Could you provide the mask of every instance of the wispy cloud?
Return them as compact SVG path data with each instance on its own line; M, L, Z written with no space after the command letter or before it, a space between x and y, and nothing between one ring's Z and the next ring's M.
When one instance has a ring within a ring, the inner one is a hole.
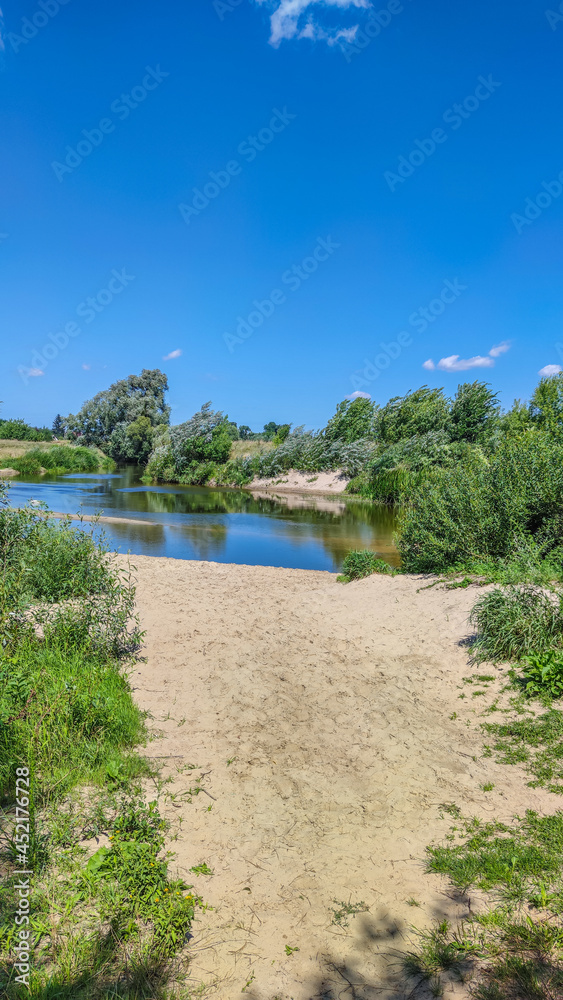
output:
M429 371L439 370L447 372L457 372L469 370L475 368L489 368L494 367L496 358L507 352L511 346L509 341L504 341L499 344L492 347L487 356L481 356L479 355L466 359L461 358L460 355L453 355L443 358L436 363L431 358L423 363L423 368Z
M84 363L81 366L83 370L88 371L92 368L91 367L90 364Z
M358 390L357 390L345 398L348 400L352 401L359 398L364 398L371 399L371 394Z
M328 9L336 9L342 12L358 9L369 9L371 5L370 0L256 0L274 8L270 18L270 43L276 47L285 39L300 39L323 40L332 45L342 39L352 42L358 29L358 25L330 27L320 23L313 13Z
M511 345L509 341L504 341L499 344L493 347L489 352L489 357L496 358L509 350Z
M28 377L39 377L44 375L44 371L42 369L33 367L27 369L26 374Z
M177 349L172 351L168 355L163 356L163 360L166 361L175 359L179 358L182 354L182 349Z
M3 15L2 8L0 8L0 52L3 52L5 49L4 36L5 32Z
M562 372L562 367L557 364L550 364L545 366L539 370L538 374L543 377L548 377L556 375Z

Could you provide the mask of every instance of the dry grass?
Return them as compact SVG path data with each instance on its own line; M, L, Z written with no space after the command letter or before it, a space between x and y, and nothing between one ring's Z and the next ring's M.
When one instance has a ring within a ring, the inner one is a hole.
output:
M234 460L249 457L254 457L258 455L264 454L272 450L274 446L273 442L256 440L252 441L237 440L233 442L229 459Z

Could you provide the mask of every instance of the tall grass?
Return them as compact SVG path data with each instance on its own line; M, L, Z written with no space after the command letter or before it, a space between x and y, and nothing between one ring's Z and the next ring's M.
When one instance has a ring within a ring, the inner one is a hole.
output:
M48 449L30 449L20 456L10 459L10 465L21 474L38 475L43 469L54 474L77 472L86 472L109 471L115 467L115 463L96 449L77 446L55 445Z
M0 484L0 788L3 835L0 846L3 877L0 889L0 994L11 1000L26 996L99 1000L117 997L129 1000L163 1000L173 995L176 956L181 952L199 899L182 880L169 874L164 842L166 827L155 802L145 804L140 779L154 775L146 759L134 751L146 739L145 716L133 701L127 670L141 637L134 614L134 589L129 575L121 571L106 547L95 543L88 530L75 530L68 522L56 523L40 511L9 509L6 488ZM32 962L29 989L16 983L15 918L19 903L17 872L25 849L26 866L34 870L30 916ZM16 832L16 768L30 768L30 836ZM107 841L92 854L82 843L95 835Z

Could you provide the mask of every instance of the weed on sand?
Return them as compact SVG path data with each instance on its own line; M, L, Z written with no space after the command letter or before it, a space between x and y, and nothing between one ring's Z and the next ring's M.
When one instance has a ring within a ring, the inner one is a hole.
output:
M427 848L426 872L444 875L468 906L468 917L455 926L444 920L430 930L419 934L420 946L402 957L404 973L412 980L426 983L434 996L441 996L451 983L472 981L471 995L479 1000L551 1000L563 994L563 878L563 812L543 818L531 811L511 825L464 820L456 808L456 825L452 827L447 844ZM492 906L478 913L472 913L467 893L475 887L488 893Z

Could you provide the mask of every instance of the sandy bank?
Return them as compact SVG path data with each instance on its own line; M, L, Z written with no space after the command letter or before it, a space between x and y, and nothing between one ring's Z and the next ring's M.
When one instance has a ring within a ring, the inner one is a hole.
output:
M409 947L410 925L427 926L438 915L461 916L468 904L444 893L445 883L422 872L425 845L447 833L452 819L441 814L441 803L457 803L466 814L503 820L531 808L552 812L561 806L558 797L527 787L524 772L481 757L482 740L477 730L483 699L459 698L472 671L462 642L467 636L467 614L476 596L475 590L420 590L421 581L407 577L375 577L342 587L330 573L185 561L137 556L138 604L146 639L145 659L131 678L139 704L153 713L159 737L146 748L149 756L170 757L171 791L185 795L201 774L204 793L167 805L168 815L185 819L173 846L181 872L215 909L200 914L193 926L191 984L217 984L203 995L235 1000L248 980L255 977L245 993L255 1000L319 1000L327 997L400 998L397 965L387 965L390 951ZM370 906L345 928L331 922L342 901ZM214 872L212 877L189 875L189 868L205 861ZM460 986L455 997L469 997L468 987ZM198 767L177 774L176 767L190 764ZM485 782L494 782L493 792L480 790Z
M52 511L44 512L39 509L35 512L46 517L61 518L67 518L74 521L93 522L99 523L118 524L122 523L139 525L154 525L159 523L144 519L136 519L124 517L105 516L101 516L82 514L72 514Z
M339 472L311 473L306 473L290 470L277 476L268 478L256 478L244 488L253 492L263 490L279 492L322 494L340 494L344 492L350 479Z

